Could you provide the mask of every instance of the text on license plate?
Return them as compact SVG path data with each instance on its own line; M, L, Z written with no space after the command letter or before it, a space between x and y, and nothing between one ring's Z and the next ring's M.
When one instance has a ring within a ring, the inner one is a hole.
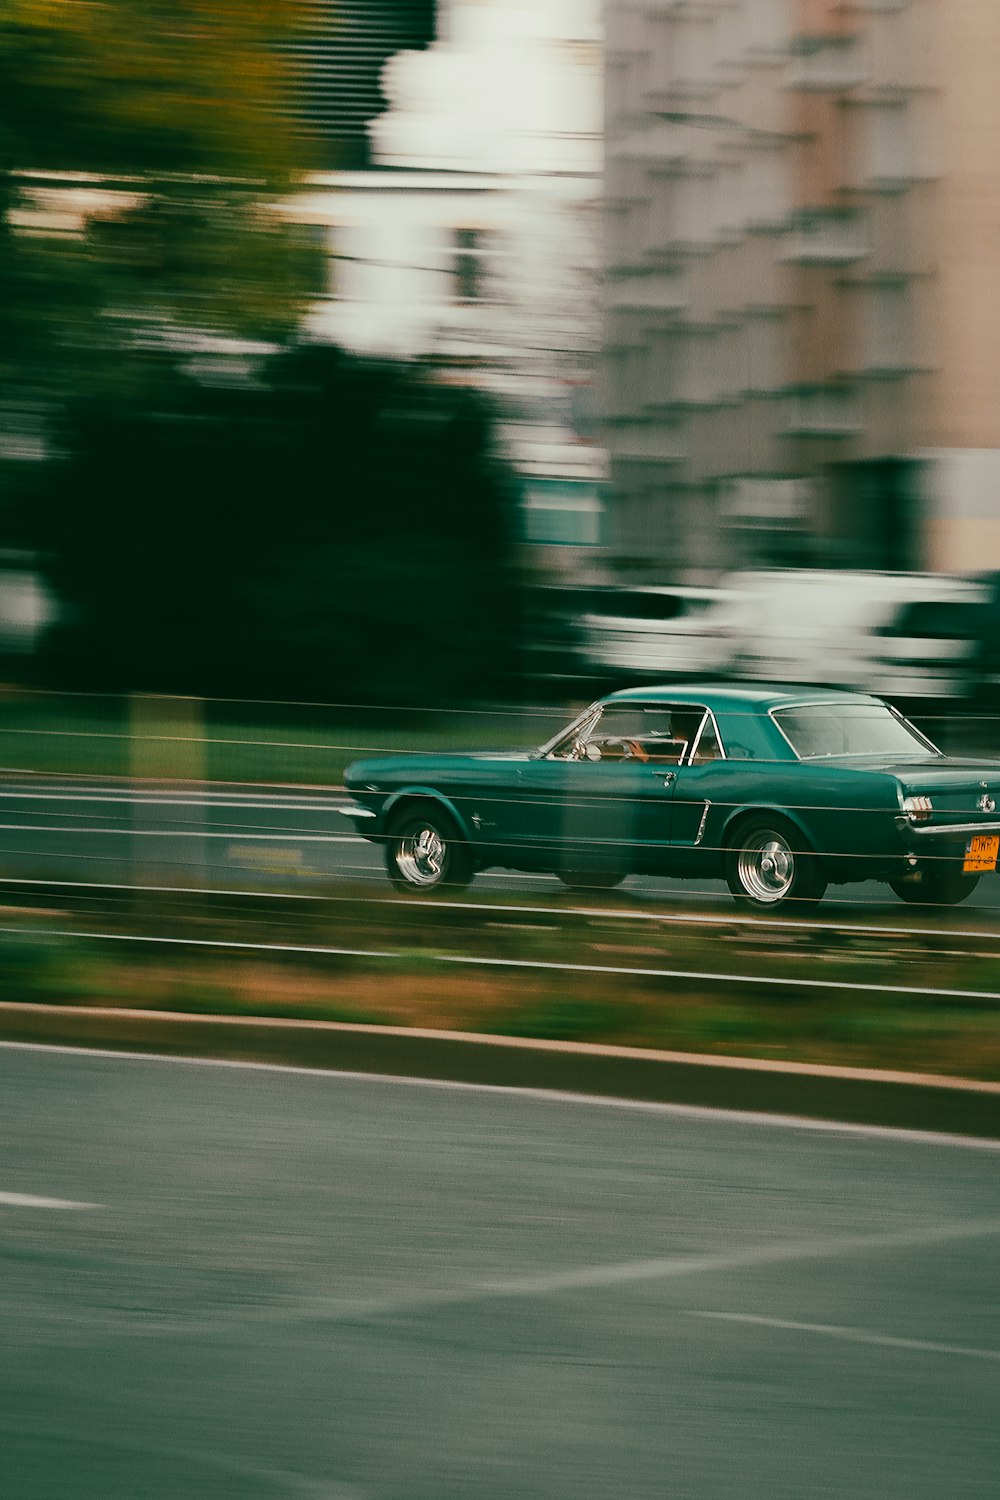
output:
M1000 845L1000 836L992 835L976 835L969 840L966 850L963 868L964 872L987 872L996 870Z

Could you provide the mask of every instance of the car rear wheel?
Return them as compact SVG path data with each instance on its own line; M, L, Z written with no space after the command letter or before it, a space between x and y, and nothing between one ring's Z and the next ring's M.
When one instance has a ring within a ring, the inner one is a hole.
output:
M469 884L474 872L472 856L453 821L446 813L432 806L406 810L390 823L385 842L385 862L389 879L397 890L410 894L429 894L445 888L460 888Z
M891 888L900 899L910 904L954 905L964 901L976 888L980 879L979 874L968 874L951 868L925 870L919 880L909 877L903 877L889 882Z
M802 848L803 836L781 819L762 818L744 824L738 831L726 860L726 878L731 892L741 904L768 909L786 905L798 910L815 905L825 893L826 882L815 854Z

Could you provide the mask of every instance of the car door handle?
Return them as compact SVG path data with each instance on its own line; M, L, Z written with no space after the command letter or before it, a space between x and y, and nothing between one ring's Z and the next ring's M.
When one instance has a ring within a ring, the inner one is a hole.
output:
M660 771L654 773L662 778L664 786L670 786L676 779L676 772L672 770Z

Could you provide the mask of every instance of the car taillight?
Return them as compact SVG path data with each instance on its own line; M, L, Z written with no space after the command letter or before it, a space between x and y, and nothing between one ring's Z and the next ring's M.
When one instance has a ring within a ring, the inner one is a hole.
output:
M912 821L926 821L932 816L933 806L931 797L924 795L906 797L903 802L903 810Z

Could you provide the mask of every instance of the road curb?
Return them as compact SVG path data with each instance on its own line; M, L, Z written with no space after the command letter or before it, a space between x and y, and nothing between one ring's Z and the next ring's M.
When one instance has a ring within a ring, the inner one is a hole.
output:
M673 1103L1000 1139L1000 1085L956 1078L798 1064L464 1033L298 1020L202 1015L86 1006L57 1006L0 1002L0 1040L263 1062L336 1070L568 1092L646 1102Z

